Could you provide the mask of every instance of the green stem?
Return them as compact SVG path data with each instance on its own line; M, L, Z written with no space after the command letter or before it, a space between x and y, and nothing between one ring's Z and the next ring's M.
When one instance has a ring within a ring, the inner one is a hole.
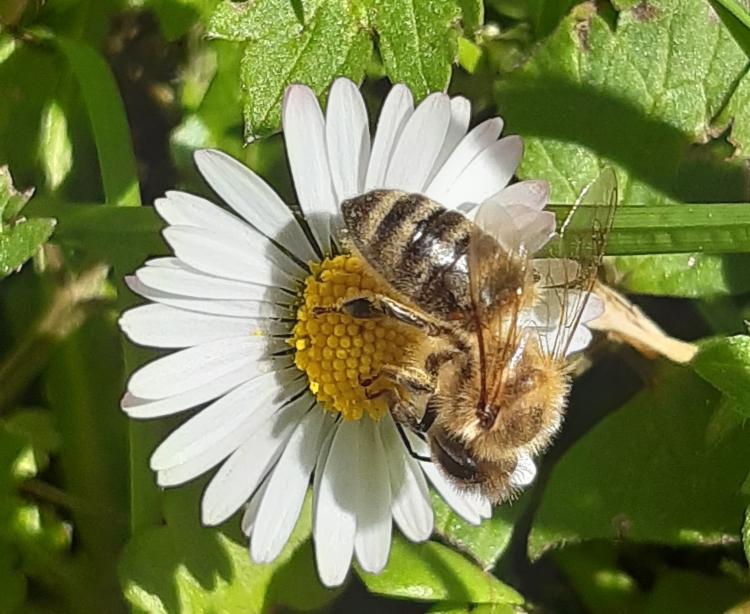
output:
M620 207L617 211L606 249L607 255L640 255L701 252L718 254L750 252L750 203L736 204L678 204L666 206L641 206ZM558 220L563 220L570 210L570 205L550 205L549 209L556 213Z

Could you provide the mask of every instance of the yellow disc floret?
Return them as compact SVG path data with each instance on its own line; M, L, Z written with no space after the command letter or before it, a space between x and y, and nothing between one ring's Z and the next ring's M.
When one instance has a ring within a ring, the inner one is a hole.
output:
M297 319L290 342L295 348L295 365L307 374L310 389L324 408L339 413L347 420L358 420L366 413L373 419L379 419L388 408L387 395L381 395L371 399L377 391L386 388L381 381L367 388L362 383L376 378L384 365L401 366L404 360L405 349L416 340L416 333L390 318L356 319L337 309L347 299L387 292L367 270L360 258L349 255L341 255L310 265L311 273L304 282L303 301L297 312ZM335 308L327 312L315 308Z

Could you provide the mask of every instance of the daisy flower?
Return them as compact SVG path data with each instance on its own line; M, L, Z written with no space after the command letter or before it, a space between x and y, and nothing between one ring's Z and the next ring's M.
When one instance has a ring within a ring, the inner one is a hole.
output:
M241 524L255 562L270 562L281 552L298 518L311 480L313 484L313 535L319 576L327 587L343 583L354 555L367 572L380 572L389 558L393 521L408 539L421 542L431 535L434 523L428 481L455 512L472 524L491 516L491 504L484 498L459 492L432 463L416 459L402 440L383 399L367 399L359 380L403 359L412 334L389 321L359 320L335 312L316 316L313 308L331 305L341 296L379 287L358 258L340 251L340 202L378 187L421 193L446 206L472 214L473 204L491 199L521 220L525 214L547 239L554 230L554 215L541 211L547 202L548 186L539 180L509 184L522 155L522 141L516 136L500 138L503 120L494 117L469 130L470 104L466 99L435 92L415 108L409 89L397 84L386 98L372 140L363 98L354 83L341 78L332 85L324 115L312 90L299 84L288 88L283 103L283 129L289 163L303 219L299 219L266 182L235 159L217 150L197 151L194 159L201 174L231 212L195 195L172 190L154 203L167 226L163 233L175 256L150 260L127 281L132 290L150 302L124 312L119 325L136 344L174 351L138 369L131 377L121 406L131 418L150 419L198 409L157 447L150 460L160 487L180 485L218 466L201 499L202 523L216 526L244 507ZM511 482L518 488L532 482L536 470L530 454L521 454Z

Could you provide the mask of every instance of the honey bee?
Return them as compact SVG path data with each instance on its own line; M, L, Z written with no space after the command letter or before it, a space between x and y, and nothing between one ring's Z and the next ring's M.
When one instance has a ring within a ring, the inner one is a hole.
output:
M408 446L404 427L428 441L431 460L461 489L474 490L497 504L511 497L525 481L517 473L547 447L560 425L570 385L567 355L585 346L578 323L593 316L591 293L617 203L615 174L606 168L575 205L557 234L554 214L519 205L501 206L490 201L481 206L474 221L423 196L391 190L376 190L343 202L342 210L349 247L392 292L345 298L336 308L356 318L392 318L422 331L421 340L411 351L407 366L385 366L375 376L361 382L372 398L383 394ZM547 259L531 258L545 242ZM378 380L388 385L374 392Z

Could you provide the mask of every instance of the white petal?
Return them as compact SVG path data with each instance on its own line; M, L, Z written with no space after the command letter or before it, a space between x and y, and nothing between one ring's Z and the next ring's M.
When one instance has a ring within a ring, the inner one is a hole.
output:
M150 288L164 292L195 298L262 301L289 304L294 300L294 296L277 288L218 277L201 273L178 260L174 259L176 266L149 266L143 267L136 272L137 279Z
M574 353L584 350L590 343L592 339L592 334L590 330L582 325L578 325L569 340L569 344L566 350L566 356L570 356Z
M294 273L283 265L292 262L268 241L244 242L232 241L221 235L206 230L185 226L170 226L163 231L164 238L173 249L178 258L193 268L205 273L236 280L257 284L294 289Z
M555 235L556 217L554 213L517 204L515 205L506 205L505 208L511 216L518 231L519 238L529 254L533 254L537 252Z
M471 103L465 97L457 96L450 100L451 110L451 118L445 139L439 155L433 168L433 171L428 181L428 185L443 165L453 152L458 144L466 135L470 120L471 110Z
M321 581L326 586L331 587L340 585L346 577L353 553L356 528L355 508L358 478L357 473L351 469L357 464L359 439L359 422L348 422L344 421L336 429L317 490L313 528L317 566Z
M293 316L289 309L283 306L267 302L235 300L216 300L191 298L156 290L145 285L132 275L124 279L129 288L135 293L151 301L168 305L191 311L220 315L253 318L257 319L264 318L289 318Z
M316 462L321 443L331 426L333 421L326 413L315 405L300 422L286 445L282 455L268 480L267 491L259 508L255 520L257 531L253 532L250 547L251 558L258 563L271 562L278 556L287 542L300 514L313 470Z
M469 164L483 151L497 140L502 130L503 124L502 120L496 117L485 121L473 128L459 143L431 181L425 192L427 196L443 204L443 199L450 188Z
M356 520L355 553L360 564L365 571L372 573L380 573L387 563L391 544L392 519L391 514L391 496L387 461L378 429L373 421L366 417L360 421L358 483L356 506Z
M127 391L121 401L121 406L124 412L132 418L155 418L180 412L197 406L217 398L252 377L253 372L248 372L246 365L240 364L237 368L203 385L163 399L156 400L142 399L134 396ZM263 362L257 361L256 364L259 370L271 368L271 363L267 361Z
M451 508L469 523L477 525L481 523L482 516L475 497L458 491L450 481L438 468L433 462L425 461L419 461L422 470L430 480L437 491ZM414 452L421 456L429 456L429 447L423 440L409 432L405 431Z
M605 312L605 304L603 299L596 295L590 294L588 297L587 302L582 312L580 320L583 323L587 323L600 317Z
M257 489L248 502L242 516L241 523L241 529L245 535L249 537L251 535L254 528L258 510L265 494L268 483L268 479L265 479Z
M504 188L513 175L522 157L523 147L521 139L516 136L510 136L495 142L485 149L473 159L444 193L436 200L448 208L454 208L465 202L481 203Z
M188 459L178 464L167 466L157 470L157 484L162 487L168 487L182 484L205 473L223 461L257 433L265 433L271 428L275 434L277 428L269 425L275 425L279 416L286 413L292 404L280 410L274 407L275 414L266 410L253 417L253 422L249 425L243 424L241 430L223 438L211 438L212 445L198 451L193 450L193 455ZM310 402L309 396L304 402L309 406ZM302 416L296 417L296 421ZM291 434L290 430L287 435Z
M389 413L379 423L389 469L391 489L393 498L392 509L394 519L405 536L412 541L417 542L427 540L432 533L434 525L434 516L428 488L423 473L404 445Z
M446 135L451 116L449 97L441 93L432 93L421 103L407 121L394 148L389 164L384 184L386 188L403 190L409 192L423 192L426 182L432 173Z
M294 380L299 372L293 368L282 371L262 374L239 386L198 413L172 432L156 449L150 459L150 467L156 471L180 465L211 451L226 452L222 458L235 450L257 429L305 387L301 379Z
M135 396L145 399L163 399L206 384L236 369L243 364L249 371L255 362L268 355L268 342L262 337L246 337L215 341L179 351L155 360L136 370L128 381L128 391Z
M258 427L223 464L212 479L205 490L201 501L201 517L204 524L211 526L219 524L228 518L247 501L262 479L275 464L298 423L313 402L307 398L296 407L288 407Z
M500 205L523 205L540 210L544 208L548 202L550 189L548 182L541 180L527 180L518 182L506 187L489 199Z
M338 204L362 191L370 153L370 138L367 111L362 97L356 85L348 79L340 78L335 81L330 89L326 113L325 134L330 172Z
M364 187L365 192L377 188L384 187L386 173L392 152L406 122L413 112L413 98L410 90L402 84L398 84L392 87L383 105L378 122L377 130L374 139Z
M215 204L203 198L188 193L176 191L168 191L165 197L156 199L154 205L157 212L169 225L187 226L205 229L226 236L238 241L244 240L248 233L258 234L255 230L233 215Z
M325 124L320 106L312 90L305 85L291 85L286 89L282 109L282 122L289 163L299 203L314 235L320 246L324 248L330 247L330 233L331 225L338 212L338 205L334 194L325 141Z
M257 175L241 163L230 156L218 150L203 150L195 153L195 162L205 179L221 198L251 224L266 236L273 239L304 262L316 257L314 250L289 208L269 186Z
M510 478L510 482L513 486L520 487L526 487L534 481L537 471L535 463L527 453L521 450L518 455L517 464Z
M185 348L221 339L236 337L249 336L255 328L255 321L247 319L217 316L182 310L156 303L137 307L124 312L119 320L119 324L124 333L135 343L151 347L174 348Z

